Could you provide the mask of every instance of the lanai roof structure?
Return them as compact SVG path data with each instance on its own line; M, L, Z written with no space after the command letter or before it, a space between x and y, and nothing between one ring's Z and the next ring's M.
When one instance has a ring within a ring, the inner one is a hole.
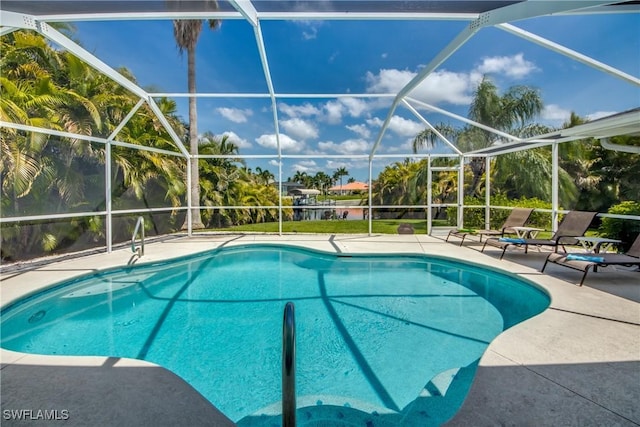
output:
M371 163L379 154L379 147L396 111L401 108L408 110L427 128L432 129L441 139L452 155L460 158L460 167L468 157L491 157L505 153L543 146L557 147L558 143L592 137L600 139L610 148L637 153L638 147L617 147L607 142L610 136L640 134L640 108L635 108L579 126L525 139L491 128L419 99L414 90L449 59L452 55L484 29L496 28L508 34L538 45L627 83L633 92L640 88L640 78L572 49L518 27L518 21L541 17L629 13L640 13L640 2L595 0L569 1L538 0L516 1L257 1L242 0L198 1L76 1L63 0L30 1L3 0L0 4L0 34L7 34L17 29L34 30L125 87L139 98L139 102L109 138L80 138L113 145L130 146L118 140L118 133L144 103L148 104L170 135L177 149L176 154L183 157L188 165L194 159L162 113L155 100L159 96L211 98L261 98L269 101L276 144L275 154L269 157L281 163L276 181L283 181L281 159L306 156L284 153L277 102L282 99L367 98L387 99L388 112L372 142L369 153L358 156L369 163L369 182L372 180ZM306 21L310 20L399 21L457 21L467 23L435 56L422 58L425 64L411 80L395 93L281 93L274 84L272 60L269 55L269 46L263 35L262 24L267 21ZM267 91L260 93L226 93L210 92L193 95L186 93L152 93L131 81L105 62L53 27L52 23L63 22L133 20L173 20L198 19L244 20L252 27ZM464 153L456 144L439 133L431 122L425 118L424 111L433 112L494 133L497 141L490 147ZM0 126L31 132L42 132L60 136L79 136L2 121ZM554 150L555 165L552 180L554 213L558 211L557 150ZM321 154L307 157L342 158L347 156ZM403 158L406 154L385 155L389 158ZM458 221L462 222L462 210L458 209ZM459 174L459 187L463 184L463 174ZM188 208L195 206L188 195ZM459 191L459 205L463 206L462 195ZM163 151L149 146L150 151Z

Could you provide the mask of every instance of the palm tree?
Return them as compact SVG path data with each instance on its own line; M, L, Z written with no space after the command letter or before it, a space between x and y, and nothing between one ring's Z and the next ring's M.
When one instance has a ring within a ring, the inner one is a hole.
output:
M196 51L196 47L202 28L203 20L173 20L174 36L180 52L187 51L188 63L188 89L190 95L194 95L196 91L195 57ZM198 152L197 103L195 96L189 96L189 130L190 152L192 156L196 156ZM200 206L200 187L198 161L191 161L191 186L190 190L192 203ZM193 228L204 228L199 209L192 209L190 212ZM207 21L210 29L214 30L220 26L220 20L211 19ZM208 0L208 9L214 10L218 8L217 1ZM179 6L180 1L170 1L169 4ZM186 219L183 228L186 228L187 221Z
M313 177L311 181L312 182L312 186L321 191L323 195L325 195L332 182L332 178L323 171L318 171Z
M199 166L202 171L202 198L204 206L237 205L239 196L238 191L240 187L239 181L246 180L246 174L240 166L244 166L242 161L238 158L211 158L199 160ZM202 137L199 144L200 152L207 155L238 155L239 147L230 140L227 135L218 137L207 131ZM205 214L207 225L219 227L234 221L234 213L223 209L210 210Z
M274 182L275 177L273 173L271 173L268 169L264 169L264 170L260 167L256 167L256 174L257 180L261 183L265 185L268 185Z
M347 175L348 177L349 173L345 167L340 167L334 172L333 177L336 180L340 179L341 194L343 193L342 188L342 177Z
M291 182L296 182L301 184L305 184L308 180L308 175L306 172L298 170L291 179L293 181Z
M71 54L53 49L42 36L31 32L17 31L2 37L0 64L3 74L0 78L0 116L3 120L80 134L105 136L111 133L136 103L137 99L108 77L96 72ZM6 214L13 216L49 212L105 210L104 191L94 191L104 185L103 166L106 160L104 146L76 138L62 138L34 132L24 132L4 127L0 132L0 157L1 207ZM170 200L173 206L178 206L185 192L183 167L174 157L122 147L114 147L112 151L112 198L115 206L130 207L141 198L146 205ZM2 227L2 243L5 248L11 247L13 254L3 249L3 256L30 256L71 245L84 233L91 237L85 241L96 241L105 235L101 217L97 215L66 222L39 223L29 227ZM118 140L172 150L174 144L149 107L142 107L118 135ZM179 134L184 133L175 113L175 102L161 99L158 104ZM131 82L136 80L127 69L121 71ZM114 239L119 239L118 232L127 234L122 227L116 227Z
M539 92L535 89L524 86L513 86L501 97L497 88L485 75L476 89L468 114L469 118L477 122L519 137L524 137L542 133L547 129L530 121L542 111L543 105ZM548 174L551 158L542 151L537 150L535 154L516 153L499 156L499 160L495 164L494 173L498 176L505 177L509 176L507 169L501 172L500 168L506 169L518 167L522 169L521 165L525 158L536 160L532 164L527 166L527 180L531 180L535 187L527 189L534 192L528 196L544 197L549 193L544 183L548 181ZM500 138L488 131L470 125L460 128L454 128L448 125L440 125L436 127L440 133L456 143L463 152L488 147L497 142ZM473 174L466 194L480 196L486 164L484 158L472 158L468 166ZM413 152L424 147L430 148L435 145L437 136L431 129L425 129L413 139ZM569 200L575 192L568 187L565 195Z
M426 188L421 171L426 169L426 161L413 162L409 158L401 162L396 162L386 167L373 182L372 187L372 202L378 205L413 205L418 204L423 200L426 195ZM388 209L387 214L400 219L407 212L408 208Z

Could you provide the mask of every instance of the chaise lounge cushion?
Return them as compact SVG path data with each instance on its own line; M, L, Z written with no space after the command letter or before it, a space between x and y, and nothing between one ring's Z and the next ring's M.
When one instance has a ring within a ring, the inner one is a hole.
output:
M589 254L567 254L551 253L547 258L541 270L543 273L548 263L553 263L584 272L579 286L582 286L589 270L592 269L595 271L597 267L603 267L612 265L633 266L640 266L640 233L636 238L632 246L626 254L607 253Z
M522 241L510 242L503 239L495 238L487 239L482 249L483 252L487 245L497 247L503 250L500 259L502 259L507 249L511 246L524 246L526 254L529 246L549 246L554 248L555 253L560 246L578 244L576 237L584 236L584 234L597 214L596 212L580 211L570 211L565 216L551 239L522 239Z

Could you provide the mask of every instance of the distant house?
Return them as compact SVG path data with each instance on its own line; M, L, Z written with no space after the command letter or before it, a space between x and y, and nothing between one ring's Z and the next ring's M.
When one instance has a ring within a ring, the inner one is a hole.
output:
M368 184L361 182L356 181L348 183L341 185L334 186L329 188L328 191L333 194L338 194L342 195L349 194L359 194L365 191L368 191Z
M315 196L320 195L320 191L316 189L296 188L295 189L291 189L289 190L289 194L295 196Z
M306 187L302 184L297 182L288 181L284 181L286 182L282 182L282 194L285 195L290 195L291 191L295 189L303 189ZM275 182L271 184L273 185L277 188L279 188L280 184L279 182Z

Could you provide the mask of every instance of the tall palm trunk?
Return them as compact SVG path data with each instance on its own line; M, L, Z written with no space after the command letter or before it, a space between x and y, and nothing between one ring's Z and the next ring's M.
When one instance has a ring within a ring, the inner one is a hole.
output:
M189 99L189 124L190 154L194 157L192 158L190 174L191 174L191 203L196 206L200 206L200 189L198 159L195 157L198 153L197 105L197 98L192 95ZM196 94L195 63L195 43L187 48L188 60L188 90L191 95ZM192 223L192 228L197 229L201 229L205 227L202 221L200 209L191 208L190 212ZM188 218L185 218L185 223L182 228L187 228L187 222Z
M195 94L196 94L195 63L196 46L201 30L203 21L197 20L173 20L174 36L180 52L187 51L188 59L188 88L190 96L189 99L189 126L190 154L195 157L198 153L197 110ZM197 158L192 157L191 168L189 172L191 176L191 185L190 192L192 205L200 206L200 188L198 162ZM192 209L187 213L191 216L193 228L204 228L199 208ZM207 7L211 10L217 10L218 6L217 1L206 1ZM207 20L210 29L216 29L219 25L219 20ZM178 6L179 2L173 1L169 1L169 7ZM188 215L182 228L187 228Z

